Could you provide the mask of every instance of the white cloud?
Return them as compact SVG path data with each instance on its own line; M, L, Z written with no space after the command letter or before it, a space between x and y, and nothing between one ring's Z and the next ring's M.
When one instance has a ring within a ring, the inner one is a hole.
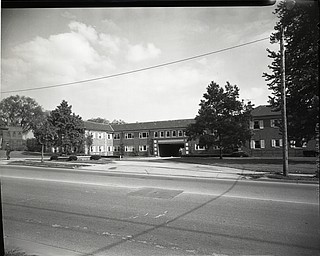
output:
M111 20L109 19L105 19L103 20L102 21L102 22L105 26L108 31L118 31L121 29L117 26L118 25Z
M83 36L87 39L92 42L95 42L98 38L97 32L96 31L93 27L85 25L85 24L78 22L77 22L74 21L69 24L69 28L73 31L77 32L78 34Z
M154 44L150 43L149 42L146 46L146 47L141 44L134 45L129 47L127 58L128 60L133 62L137 62L148 59L157 57L160 55L161 51L161 50L155 47Z

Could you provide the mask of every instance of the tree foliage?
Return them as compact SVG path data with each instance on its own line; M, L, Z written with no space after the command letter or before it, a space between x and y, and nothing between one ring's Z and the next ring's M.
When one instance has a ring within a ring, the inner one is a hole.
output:
M91 118L86 121L96 122L94 123L109 124L110 122L110 121L104 118L96 117L98 118Z
M124 120L120 119L115 119L110 123L113 124L125 124L126 122Z
M218 146L220 149L220 157L222 157L222 150L228 148L235 148L245 144L246 141L250 139L251 135L249 124L252 107L251 103L245 104L243 100L239 101L239 89L236 85L232 86L228 81L224 88L220 87L217 83L211 82L207 88L207 92L203 95L204 99L201 100L198 114L195 118L196 122L188 126L186 133L190 140L194 140L198 139L200 146L205 146L209 148L212 146Z
M88 155L90 155L91 147L93 144L93 136L92 134L89 134L85 135L85 143L88 149Z
M29 97L21 96L17 95L15 96L11 96L4 99L0 102L0 118L6 125L11 126L21 126L24 133L25 133L33 129L35 124L37 124L39 120L43 119L44 113L41 106L33 99Z
M81 151L84 144L84 134L85 130L84 128L84 124L81 117L72 113L71 106L68 105L67 101L63 100L61 104L54 110L50 114L48 118L48 122L50 127L54 127L55 131L54 138L54 146L57 146L63 149L67 154L73 151Z
M280 19L274 27L276 32L270 36L271 43L278 43L281 36L281 29L284 29L285 52L285 74L287 107L288 123L288 133L289 139L297 141L301 143L302 140L309 140L315 137L315 128L318 121L319 105L319 81L318 76L319 66L317 41L319 40L319 32L317 25L319 22L319 16L318 7L316 1L297 1L293 8L288 8L288 3L280 2L274 13ZM269 58L273 59L272 64L268 66L272 73L264 73L263 76L268 83L268 87L272 92L273 96L269 98L269 103L273 106L275 110L280 110L281 102L281 57L280 52L275 52L267 49Z

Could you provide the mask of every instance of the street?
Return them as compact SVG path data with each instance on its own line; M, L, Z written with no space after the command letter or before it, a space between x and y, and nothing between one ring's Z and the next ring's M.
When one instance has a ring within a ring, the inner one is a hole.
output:
M47 248L61 255L317 255L319 251L319 221L318 184L300 184L277 182L259 182L234 179L177 179L173 178L124 175L109 175L102 172L92 173L85 171L23 167L1 166L2 186L2 204L4 220L4 230L7 245L11 247L27 244ZM44 255L55 255L48 252Z

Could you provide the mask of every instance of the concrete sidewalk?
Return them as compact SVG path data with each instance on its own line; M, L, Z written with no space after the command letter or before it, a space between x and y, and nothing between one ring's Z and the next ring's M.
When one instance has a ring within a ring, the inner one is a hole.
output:
M311 179L315 175L311 174L288 174L293 179L279 179L264 177L270 172L253 171L228 167L188 163L165 161L167 158L151 157L147 158L135 158L113 159L104 163L98 163L94 161L90 163L84 163L88 166L82 166L81 162L60 162L64 165L75 165L74 171L85 172L90 171L98 173L99 172L112 175L124 175L149 177L168 178L218 179L248 180L284 182L303 183L319 183ZM0 165L6 165L11 162L16 161L35 161L40 162L40 158L12 158L8 160L0 157ZM45 158L45 162L50 159ZM48 168L52 168L49 165Z

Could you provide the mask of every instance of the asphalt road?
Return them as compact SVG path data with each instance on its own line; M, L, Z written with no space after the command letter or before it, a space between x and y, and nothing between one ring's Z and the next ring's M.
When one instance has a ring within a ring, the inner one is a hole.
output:
M28 245L34 247L39 246L48 250L42 255L319 255L319 222L318 185L228 180L202 180L140 177L107 175L103 173L78 172L55 169L44 170L33 168L1 166L2 184L2 202L4 221L4 232L11 246Z

